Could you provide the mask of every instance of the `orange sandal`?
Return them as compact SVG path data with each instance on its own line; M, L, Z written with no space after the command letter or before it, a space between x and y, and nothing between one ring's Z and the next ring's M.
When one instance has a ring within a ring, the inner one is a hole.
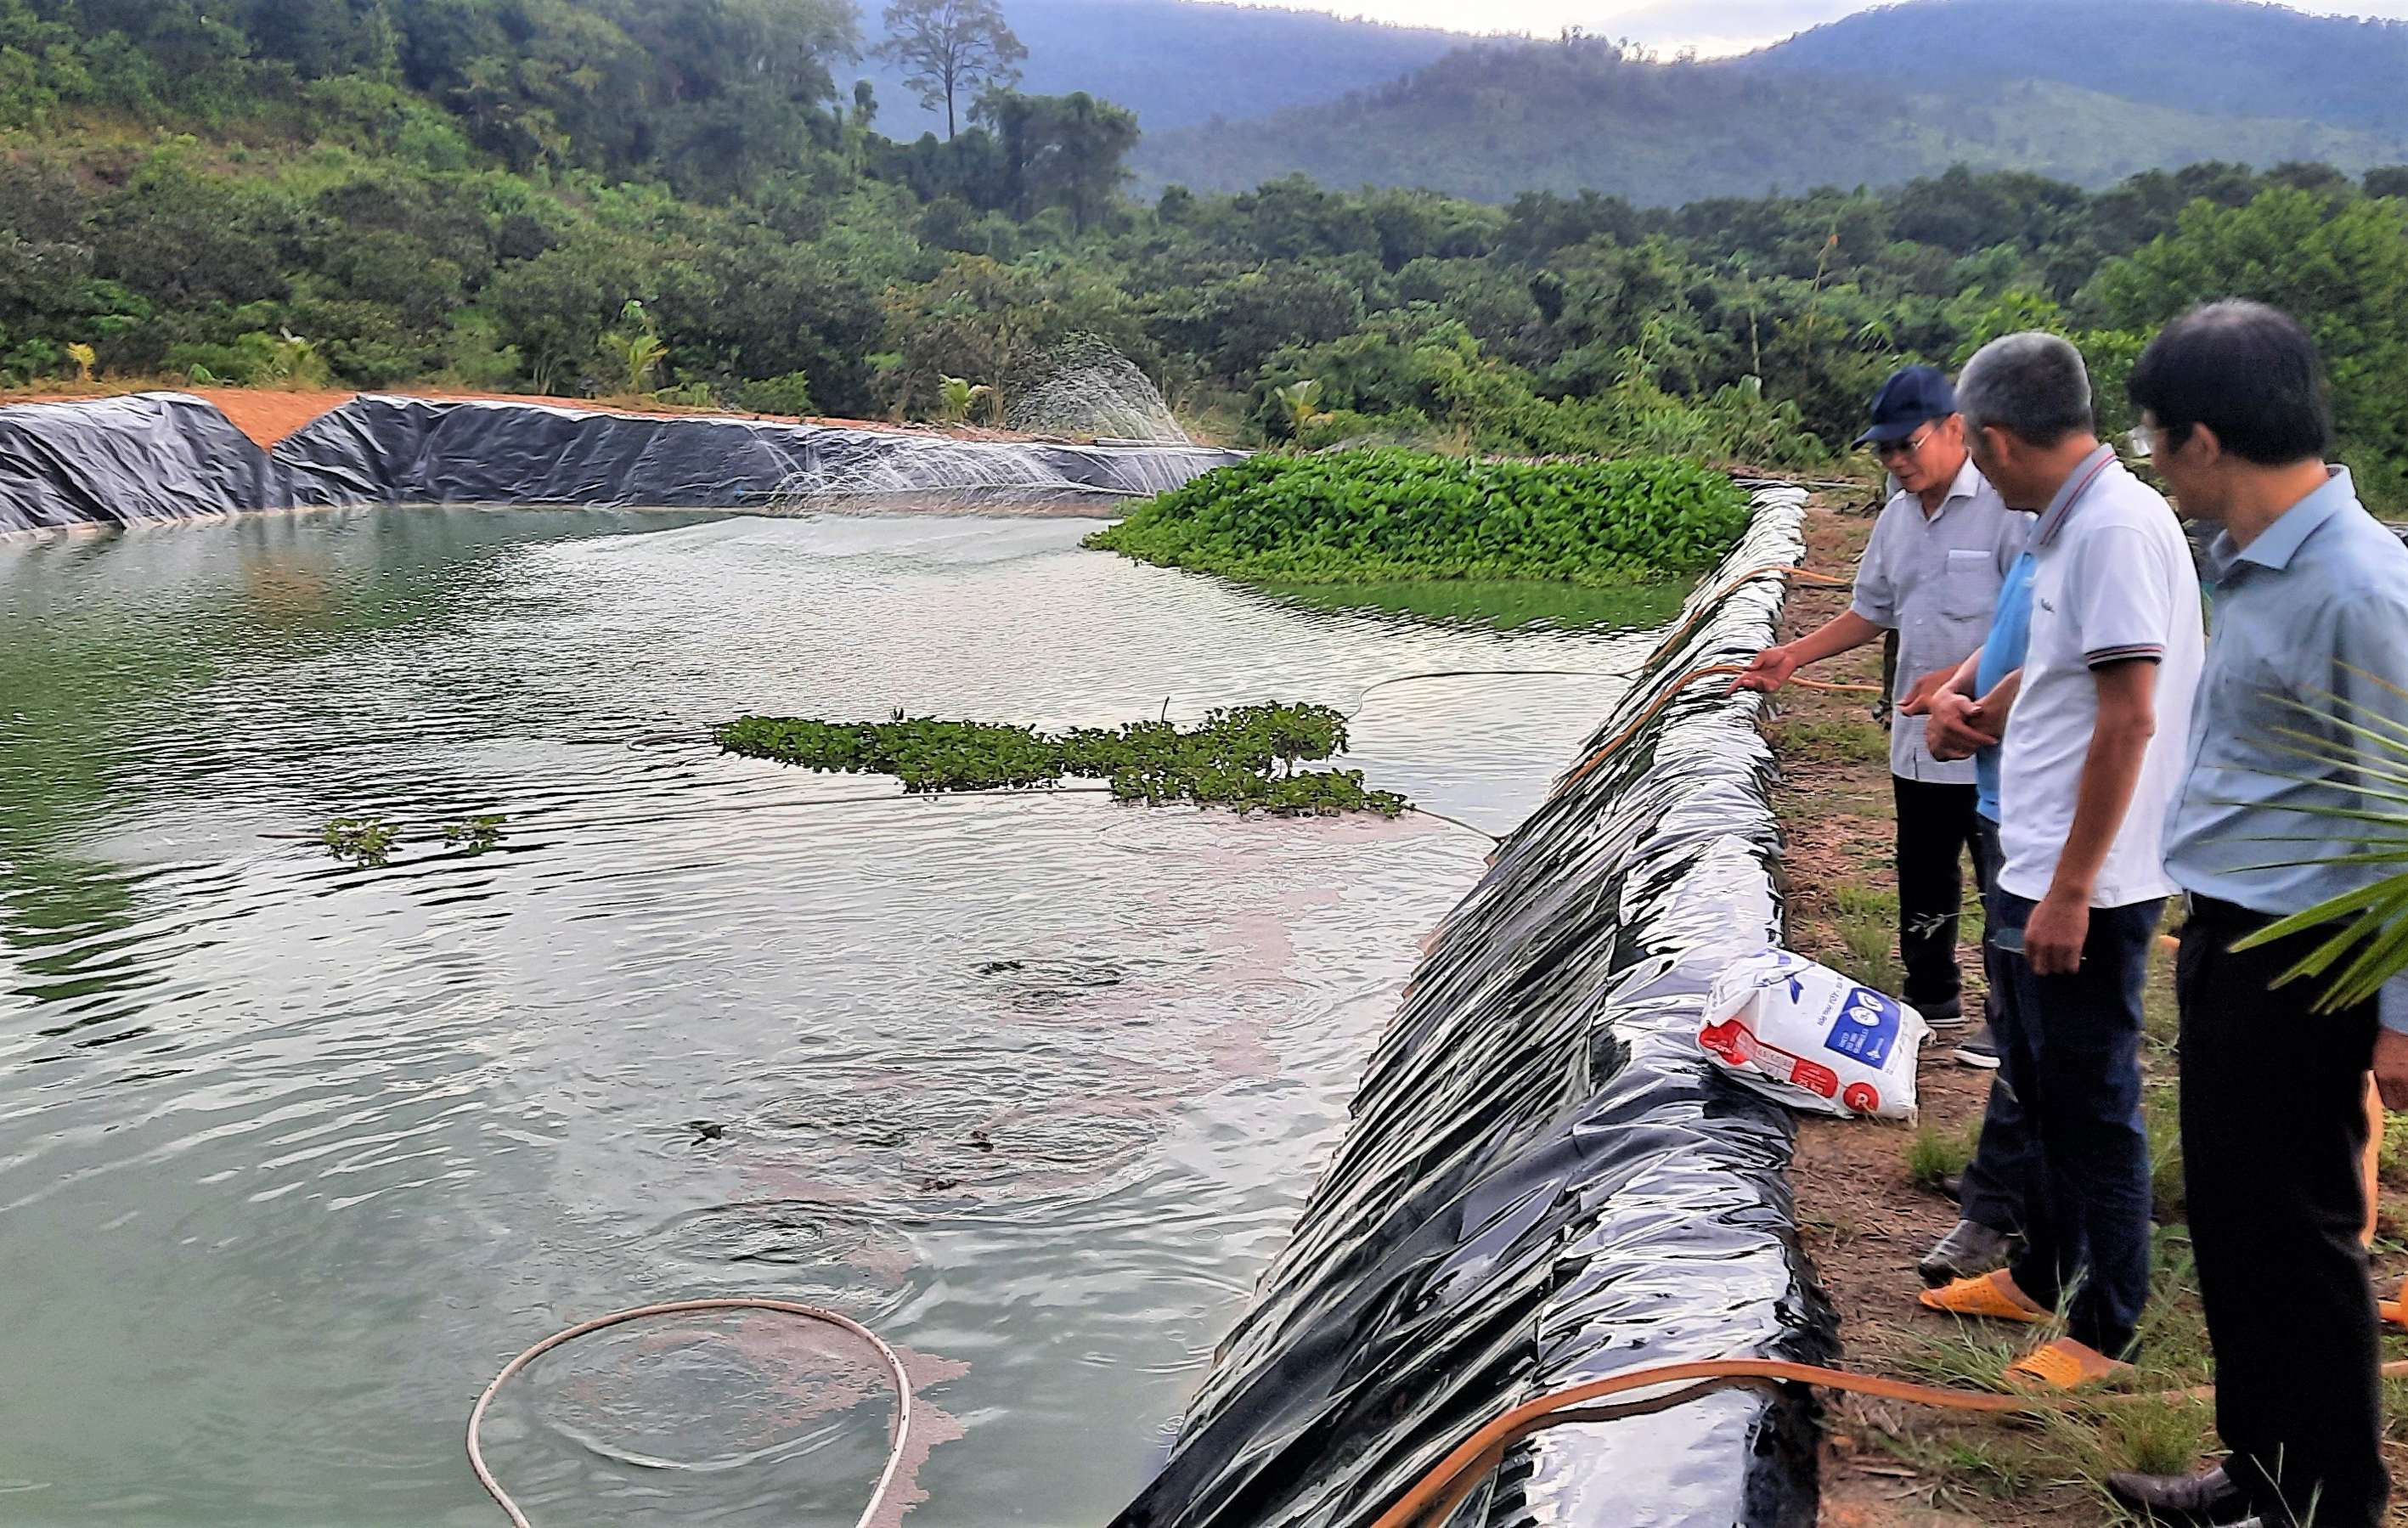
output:
M2005 1381L2014 1389L2026 1391L2071 1391L2134 1373L2133 1365L2112 1359L2071 1338L2057 1338L2036 1349L2005 1371Z
M2048 1321L2053 1314L2022 1292L2006 1269L1998 1269L1978 1277L1959 1279L1940 1288L1921 1292L1917 1301L1928 1309L1960 1317L2005 1321L2034 1325Z

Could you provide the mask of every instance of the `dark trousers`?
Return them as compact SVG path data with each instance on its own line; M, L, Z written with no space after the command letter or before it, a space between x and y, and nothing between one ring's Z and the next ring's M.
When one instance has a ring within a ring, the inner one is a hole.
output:
M2148 953L2164 903L2152 901L2120 907L2093 909L2080 970L2072 975L2038 976L2020 953L2002 953L2000 974L2007 978L1993 995L1992 1022L2000 1042L2004 1079L2025 1110L2039 1159L2024 1208L2025 1249L2012 1271L2018 1287L2042 1305L2065 1305L2069 1336L2112 1357L2121 1357L2131 1345L2149 1292L2151 1164L2143 1113L2139 1058ZM2019 935L2036 904L2003 891L1996 899L1997 931Z
M1964 891L1960 862L1971 852L1982 885L1987 885L1995 872L1980 832L1976 786L1912 781L1893 775L1896 813L1896 859L1899 896L1899 946L1904 974L1903 1000L1921 1010L1942 1009L1961 1000L1961 975L1958 964L1959 920Z
M2181 1117L2190 1229L2216 1373L2218 1430L2233 1453L2228 1466L2270 1525L2373 1528L2383 1521L2389 1482L2382 1461L2377 1321L2361 1234L2365 1213L2360 1161L2367 1134L2364 1092L2377 1021L2372 1003L2331 1015L2309 1011L2318 985L2311 979L2277 988L2276 979L2325 936L2315 932L2252 952L2231 953L2230 943L2270 921L2229 905L2195 898L2179 957Z
M2010 1235L2022 1233L2029 1180L2040 1165L2023 1109L2002 1070L1994 1075L1975 1153L1962 1176L1959 1201L1961 1218ZM1975 860L1988 921L1994 927L1998 918L1997 869L2002 863L1999 825L1984 818L1976 818L1981 852ZM2007 979L2000 963L2013 958L1985 937L1983 951L1993 1015Z

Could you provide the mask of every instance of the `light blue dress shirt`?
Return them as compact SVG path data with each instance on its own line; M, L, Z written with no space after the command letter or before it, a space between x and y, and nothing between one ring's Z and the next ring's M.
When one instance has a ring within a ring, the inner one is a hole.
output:
M2361 507L2346 470L2332 469L2327 484L2290 508L2244 550L2220 533L2209 550L2204 570L2214 588L2214 626L2192 723L2185 783L2168 815L2167 871L2185 890L2267 914L2289 915L2364 886L2395 867L2329 863L2365 849L2352 838L2382 835L2381 827L2315 814L2387 809L2352 788L2369 771L2402 771L2399 757L2372 750L2352 725L2408 743L2408 550ZM2385 1027L2408 1033L2408 976L2386 984L2379 1007Z
M1985 641L1974 681L1975 697L1985 696L2024 663L2029 640L2035 554L2028 550L2021 553L2001 585L1989 634ZM2000 821L2001 748L1979 749L1974 757L1977 779L1977 812L1993 825Z

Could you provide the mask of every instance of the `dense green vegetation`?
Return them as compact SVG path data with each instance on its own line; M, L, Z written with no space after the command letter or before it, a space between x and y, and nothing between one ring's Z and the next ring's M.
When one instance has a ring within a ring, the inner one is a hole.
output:
M894 775L910 793L1039 788L1070 778L1104 778L1116 800L1158 805L1179 802L1286 816L1369 811L1394 818L1409 807L1402 795L1366 789L1361 771L1297 769L1297 763L1331 759L1348 749L1346 719L1333 708L1311 705L1269 704L1212 710L1192 730L1161 721L1054 734L1002 724L897 718L884 722L831 722L812 720L745 717L714 728L713 738L724 751L821 771Z
M1095 97L989 93L954 141L882 137L875 92L854 93L852 51L874 40L843 0L0 0L0 381L153 377L605 393L648 388L681 401L863 416L941 416L950 377L1000 417L1039 357L1085 334L1127 354L1207 433L1254 442L1380 440L1512 454L1678 453L1770 467L1814 467L1852 436L1880 378L1914 358L1950 364L2009 325L2049 323L2086 344L2110 407L2148 328L2190 301L2238 293L2287 305L2307 317L2335 362L2346 455L2379 499L2408 497L2408 439L2391 401L2408 393L2408 173L2211 164L2142 175L2100 193L2026 175L1953 172L1900 188L1644 208L1608 195L1527 193L1500 207L1416 191L1339 193L1287 179L1226 197L1172 190L1143 205L1122 193L1135 121Z
M1087 537L1085 545L1153 563L1261 581L1329 584L1459 579L1543 579L1593 587L1625 584L1707 568L1735 544L1749 520L1748 498L1727 477L1683 459L1637 457L1604 463L1524 462L1457 458L1394 449L1370 449L1315 456L1259 455L1142 503L1126 520Z

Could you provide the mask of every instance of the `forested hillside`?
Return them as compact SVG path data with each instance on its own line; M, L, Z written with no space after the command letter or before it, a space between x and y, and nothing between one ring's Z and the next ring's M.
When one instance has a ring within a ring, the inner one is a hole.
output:
M0 0L0 377L21 386L134 378L557 391L912 419L1007 405L1056 341L1096 335L1128 355L1210 432L1244 440L1404 438L1504 452L1670 451L1808 467L1847 439L1880 377L1914 357L1950 364L2006 327L2042 322L2078 336L2098 367L2112 423L2122 373L2150 328L2199 298L2240 293L2286 304L2308 317L2333 360L2347 450L2374 493L2401 503L2408 474L2408 170L2350 178L2318 164L2153 172L2100 193L2026 175L1956 172L1898 189L1642 208L1611 196L1526 193L1502 207L1416 192L1335 193L1289 179L1227 197L1170 191L1141 204L1120 193L1136 121L1093 97L990 93L956 142L892 143L840 79L861 22L832 0L426 0L340 9L298 0Z
M1312 11L1179 0L1003 0L1006 21L1029 50L1019 87L1039 94L1082 91L1132 107L1147 132L1268 115L1285 108L1332 101L1349 93L1391 82L1467 44L1461 34L1385 25ZM873 81L893 136L912 136L924 130L942 131L941 114L923 110L892 64L867 58L856 72Z
M1763 69L1895 82L1905 76L1916 91L1963 94L2001 81L2047 80L2191 112L2298 120L2400 135L2408 131L2408 21L2308 14L2247 0L1914 0L1862 11L1764 50L1749 63Z
M2353 170L2408 160L2408 133L2387 118L2370 127L2336 125L2247 104L2207 110L2185 102L2181 33L2155 35L2167 105L2047 78L1988 77L1977 87L1948 83L1979 64L1970 37L1928 37L1920 50L1855 32L1850 74L1773 65L1784 50L1747 60L1658 64L1593 39L1482 46L1455 53L1407 79L1321 107L1152 136L1135 162L1146 183L1229 191L1295 172L1331 185L1407 185L1501 203L1525 190L1600 190L1651 205L1829 185L1892 185L1953 165L2029 169L2094 188L2147 169L2224 158L2261 164L2316 159ZM2015 7L1930 4L1928 26L1958 10L1992 21ZM2113 31L2114 3L2083 7L2094 20L2049 37ZM2164 8L2220 13L2214 0L2164 0ZM1885 79L1862 72L1878 64L1891 70Z

